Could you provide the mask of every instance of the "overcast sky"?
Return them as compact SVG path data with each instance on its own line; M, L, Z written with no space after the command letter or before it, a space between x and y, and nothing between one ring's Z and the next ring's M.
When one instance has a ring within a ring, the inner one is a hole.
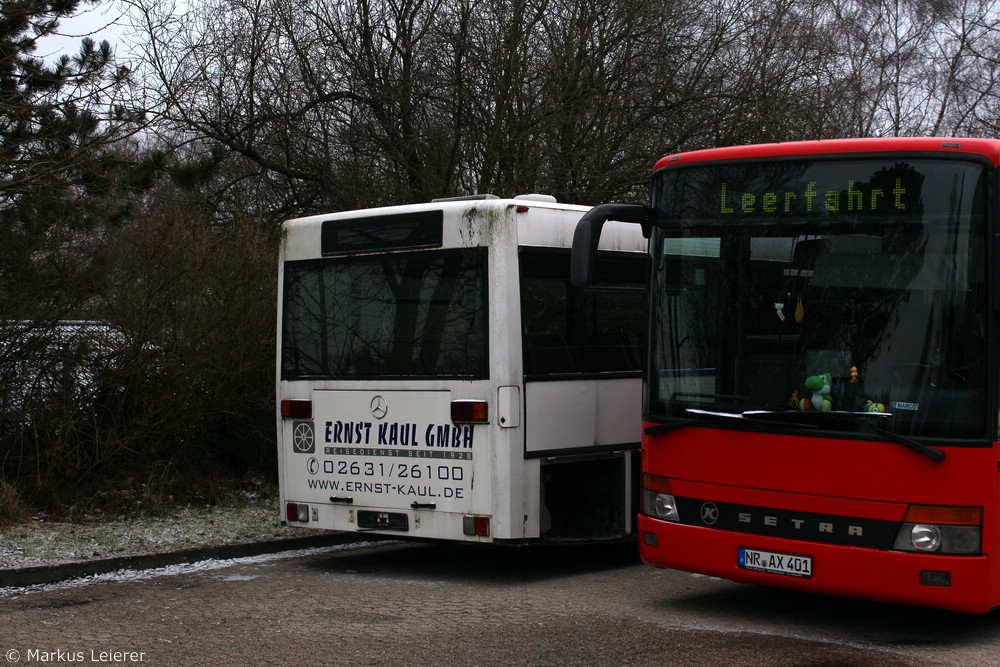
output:
M75 17L62 20L59 27L59 35L49 37L39 43L35 55L50 61L61 54L72 55L76 53L83 37L91 37L97 42L107 40L120 56L128 55L121 51L127 47L119 42L124 30L123 26L117 24L124 10L122 6L112 0L105 0L95 6L81 4L81 9Z

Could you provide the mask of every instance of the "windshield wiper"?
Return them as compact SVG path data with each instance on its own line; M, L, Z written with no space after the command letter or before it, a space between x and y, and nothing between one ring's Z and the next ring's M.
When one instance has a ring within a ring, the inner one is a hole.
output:
M892 413L881 412L877 413L867 412L839 411L808 411L786 410L777 411L761 410L753 410L742 412L743 417L784 422L794 419L818 419L828 420L845 418L862 424L887 439L912 449L936 461L942 461L945 457L945 452L928 446L912 438L895 433L876 425L872 420L880 420L892 417Z
M697 417L699 421L704 421L710 424L715 423L719 423L742 419L741 415L737 413L733 413L715 412L703 410L689 409L685 410L686 415ZM669 421L665 421L652 426L647 427L644 431L646 435L662 435L671 431L691 425L691 419L677 418Z
M757 415L754 411L740 412L726 412L692 408L688 408L684 410L686 416L695 418L704 425L713 425L717 424L728 425L735 423L747 423L755 420ZM660 435L682 427L691 425L691 419L679 418L668 422L663 422L646 428L644 432L648 435ZM780 420L767 420L786 428L798 428L815 429L818 425L811 423L798 423Z

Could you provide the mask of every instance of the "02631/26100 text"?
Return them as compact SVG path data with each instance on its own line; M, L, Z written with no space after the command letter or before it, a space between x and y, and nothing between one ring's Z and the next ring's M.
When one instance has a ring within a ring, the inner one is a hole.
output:
M466 471L464 467L460 465L432 464L422 463L402 463L375 461L353 461L341 460L337 461L327 460L323 462L323 473L328 474L373 477L384 479L461 481L465 479Z

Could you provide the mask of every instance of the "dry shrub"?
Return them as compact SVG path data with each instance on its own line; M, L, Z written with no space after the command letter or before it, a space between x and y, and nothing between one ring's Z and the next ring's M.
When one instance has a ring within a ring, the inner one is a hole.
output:
M0 479L0 528L26 521L30 515L27 507L21 502L16 488L2 479Z
M95 264L102 272L101 288L88 305L88 312L100 314L101 327L113 332L114 344L96 354L93 344L77 341L43 350L46 380L29 383L8 378L21 397L18 410L0 412L0 461L6 481L0 518L20 512L14 501L53 512L93 505L98 498L126 498L142 507L197 494L199 488L216 487L228 480L274 477L274 359L277 226L248 218L221 227L211 225L193 209L178 202L136 222L105 233Z

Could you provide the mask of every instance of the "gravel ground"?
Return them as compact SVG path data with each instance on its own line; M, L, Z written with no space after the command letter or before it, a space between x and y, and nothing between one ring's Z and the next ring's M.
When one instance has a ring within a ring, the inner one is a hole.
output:
M249 498L238 506L177 509L162 516L146 517L129 520L76 523L53 522L40 518L30 525L19 525L0 530L0 570L73 563L108 558L137 556L203 547L246 543L307 536L316 532L289 528L280 524L277 498Z

